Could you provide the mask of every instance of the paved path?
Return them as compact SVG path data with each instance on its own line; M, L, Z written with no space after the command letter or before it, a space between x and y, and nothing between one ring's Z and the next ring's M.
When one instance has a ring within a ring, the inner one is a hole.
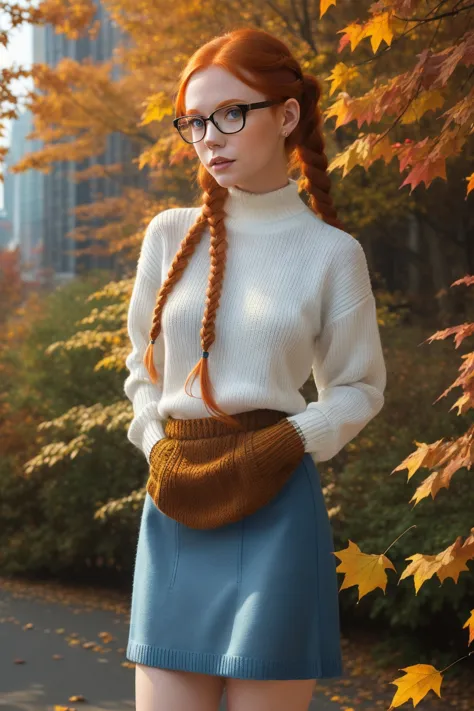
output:
M56 706L83 711L132 711L135 707L134 697L135 667L125 657L129 623L129 600L126 595L92 588L80 589L53 584L49 585L13 582L0 577L0 711L61 711ZM343 679L317 681L309 711L380 711L389 708L395 688L386 681L399 676L400 672L391 672L384 682L379 671L370 670L355 646L343 639L345 672ZM420 704L420 711L445 711L454 707L443 700L439 700L430 692L431 699L426 698ZM461 711L473 708L462 703L454 706ZM224 694L220 711L227 711ZM81 695L84 701L68 699Z
M42 599L34 595L18 597L10 591L3 590L0 584L0 711L53 711L56 705L91 711L130 711L135 708L134 695L135 668L126 659L125 654L128 632L128 616L111 611ZM331 702L321 693L320 698L312 704L310 711L340 711L340 704ZM74 695L82 695L86 702L68 700ZM225 693L220 711L226 711ZM19 658L25 663L14 663ZM89 649L82 645L92 643ZM62 655L56 660L53 655Z
M126 644L127 628L122 619L113 612L96 610L74 612L73 606L50 602L40 599L16 599L13 594L0 590L0 710L8 711L52 711L55 704L77 708L83 706L91 711L111 709L115 711L129 711L134 708L134 670L120 665L125 659L124 653L116 651ZM110 651L94 651L81 646L86 641L92 641ZM99 636L101 632L109 632L115 639L105 645ZM72 695L83 695L88 703L68 701ZM73 632L82 643L74 644ZM14 663L16 659L24 659L24 664ZM54 655L62 655L61 659L54 659ZM34 625L29 629L23 629L28 624Z

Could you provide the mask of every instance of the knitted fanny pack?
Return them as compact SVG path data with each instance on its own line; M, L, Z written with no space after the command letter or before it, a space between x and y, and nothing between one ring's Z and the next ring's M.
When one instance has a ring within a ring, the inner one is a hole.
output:
M255 512L266 504L279 492L305 454L303 441L296 429L281 411L262 409L232 415L241 427L237 430L211 417L185 420L167 418L165 425L165 436L154 445L150 454L150 468L146 489L160 511L179 522L194 529L211 529L235 522Z

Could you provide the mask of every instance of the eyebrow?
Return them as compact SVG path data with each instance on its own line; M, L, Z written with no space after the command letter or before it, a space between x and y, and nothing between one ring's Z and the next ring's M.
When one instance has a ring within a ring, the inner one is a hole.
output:
M216 105L215 109L217 109L228 104L237 102L240 103L248 103L248 102L242 99L238 98L234 98L226 100L225 100ZM186 115L191 114L196 114L203 115L196 109L189 109L186 111Z

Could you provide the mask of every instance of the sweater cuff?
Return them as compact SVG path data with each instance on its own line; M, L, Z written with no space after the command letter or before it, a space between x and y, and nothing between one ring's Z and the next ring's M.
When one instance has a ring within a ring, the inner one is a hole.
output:
M255 463L260 471L264 471L274 467L281 469L286 466L296 466L304 455L304 445L301 437L294 426L289 423L285 417L280 422L254 432L251 438L252 455Z
M150 420L145 426L143 434L143 450L149 465L150 463L150 453L154 445L161 439L165 437L164 429L161 421L155 420Z
M313 403L302 412L285 418L296 428L302 438L304 444L305 452L312 453L317 456L318 452L323 446L327 449L328 438L333 437L332 429L328 420L324 414L317 408L317 403Z

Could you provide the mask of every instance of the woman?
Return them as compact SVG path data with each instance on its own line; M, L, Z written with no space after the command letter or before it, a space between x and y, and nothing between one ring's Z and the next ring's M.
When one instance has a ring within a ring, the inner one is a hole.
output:
M154 217L144 235L129 311L128 326L133 349L126 359L129 374L124 387L135 411L127 436L147 456L149 475L137 547L127 659L136 662L136 711L217 711L225 687L228 711L307 711L316 678L342 677L336 569L332 533L315 461L328 461L359 433L383 407L386 372L367 263L361 244L342 229L332 204L320 122L318 81L304 74L284 43L262 30L239 29L209 41L191 57L179 81L174 124L184 141L192 144L199 159L198 181L202 191L202 206L166 209ZM307 405L299 391L312 370L320 399ZM287 173L297 167L301 171L310 206L299 198L297 183ZM191 377L199 379L193 394L186 388Z

